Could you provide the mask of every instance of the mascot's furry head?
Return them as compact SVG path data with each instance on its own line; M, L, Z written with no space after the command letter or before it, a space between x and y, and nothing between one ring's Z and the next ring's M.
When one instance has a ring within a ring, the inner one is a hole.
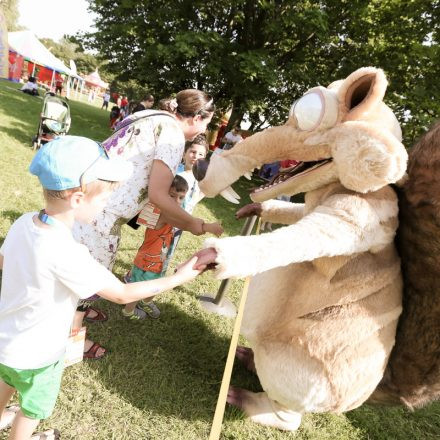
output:
M344 80L332 83L328 88L320 87L312 88L292 105L287 123L282 126L270 128L254 135L236 145L233 149L212 156L210 166L206 169L206 163L199 162L194 165L194 175L200 180L200 189L210 198L220 193L233 203L238 196L229 185L245 174L266 163L287 159L294 159L301 162L286 172L279 175L271 182L251 192L252 201L261 202L282 195L292 195L313 190L339 180L348 189L362 193L374 191L388 184L398 181L406 171L407 153L401 142L402 137L399 125L393 113L383 102L387 81L382 70L370 67L358 69ZM221 179L215 176L221 171Z

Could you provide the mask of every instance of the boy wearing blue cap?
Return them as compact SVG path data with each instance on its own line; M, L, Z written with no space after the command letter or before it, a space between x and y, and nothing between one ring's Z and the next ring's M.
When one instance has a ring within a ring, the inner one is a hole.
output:
M46 207L38 213L27 213L20 217L11 227L0 250L0 267L3 271L0 301L0 429L12 426L9 439L55 439L59 437L58 431L32 434L40 420L51 416L58 395L63 367L63 359L70 327L78 300L89 297L95 293L111 301L122 304L151 297L192 279L200 272L192 269L196 258L184 264L171 276L151 281L124 284L91 256L87 248L74 240L71 232L74 221L89 222L103 209L115 183L127 179L131 173L131 164L118 159L109 159L100 145L93 141L82 137L65 136L48 143L38 151L30 166L30 172L38 177L43 188ZM19 392L19 407L5 407L15 391Z

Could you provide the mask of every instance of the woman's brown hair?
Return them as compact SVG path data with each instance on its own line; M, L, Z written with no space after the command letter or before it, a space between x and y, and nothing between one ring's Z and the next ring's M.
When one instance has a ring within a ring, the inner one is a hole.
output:
M178 114L184 117L194 117L199 114L204 119L208 117L215 111L215 107L212 97L204 92L196 89L186 89L178 93L174 99L170 98L164 98L159 101L159 109L167 111L171 113Z

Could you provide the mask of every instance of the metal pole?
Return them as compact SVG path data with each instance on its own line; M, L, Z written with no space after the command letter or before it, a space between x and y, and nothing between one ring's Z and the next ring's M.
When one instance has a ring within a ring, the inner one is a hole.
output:
M225 296L232 280L226 279L221 282L215 298L207 295L199 297L199 300L202 304L205 310L233 318L236 316L236 310L235 305ZM240 233L241 236L247 236L251 234L258 216L253 216L247 218Z
M55 74L55 70L53 70L51 81L50 88L50 92L54 92L54 82Z
M231 279L224 279L221 283L216 296L213 302L217 305L221 305L224 297L228 289ZM257 216L253 216L247 218L240 233L241 236L246 236L250 235L257 219Z

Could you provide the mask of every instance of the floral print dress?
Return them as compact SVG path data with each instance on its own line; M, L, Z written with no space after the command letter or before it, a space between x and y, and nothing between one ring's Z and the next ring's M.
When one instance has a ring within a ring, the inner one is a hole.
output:
M131 177L120 185L111 195L104 210L92 224L84 224L76 223L73 232L76 239L88 247L93 257L109 269L113 268L120 239L121 226L141 211L147 201L148 185L153 160L162 160L175 175L183 154L185 141L184 135L175 118L170 113L151 110L145 110L130 116L122 121L117 127L115 133L102 143L109 156L118 155L133 163L133 173Z

